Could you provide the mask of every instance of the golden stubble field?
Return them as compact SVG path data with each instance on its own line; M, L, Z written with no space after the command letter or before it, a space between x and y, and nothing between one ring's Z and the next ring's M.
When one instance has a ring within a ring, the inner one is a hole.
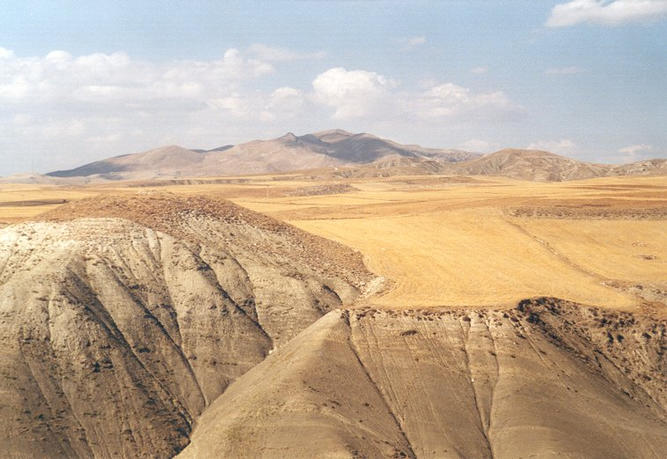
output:
M386 288L366 300L378 306L401 308L452 305L510 305L523 298L545 295L611 308L634 309L643 301L662 301L659 295L667 289L667 178L606 178L560 183L535 183L496 178L460 178L425 176L345 180L347 193L323 194L331 183L314 182L299 176L247 176L242 183L204 183L137 188L122 184L68 188L19 185L0 185L0 222L9 223L32 217L56 206L59 199L73 200L102 193L132 193L152 190L225 197L241 205L291 223L305 230L340 242L360 251L371 270L387 279Z

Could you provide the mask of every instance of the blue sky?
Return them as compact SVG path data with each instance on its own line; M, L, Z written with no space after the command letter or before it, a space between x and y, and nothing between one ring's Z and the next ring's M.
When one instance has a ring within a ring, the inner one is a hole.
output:
M337 127L356 132L369 132L403 142L488 152L505 147L540 148L590 161L623 162L667 155L667 2L663 0L486 1L394 2L216 2L124 2L4 1L0 9L0 175L29 171L42 172L173 143L198 148L278 136L290 130L298 134Z

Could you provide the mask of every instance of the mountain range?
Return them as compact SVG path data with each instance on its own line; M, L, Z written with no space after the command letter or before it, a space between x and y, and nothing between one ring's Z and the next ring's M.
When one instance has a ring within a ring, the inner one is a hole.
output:
M365 133L355 134L338 129L299 136L289 133L278 138L267 140L256 140L236 145L226 145L209 150L191 149L173 145L138 153L118 156L86 164L73 169L50 172L42 179L47 182L59 178L94 180L133 180L271 173L302 170L324 169L331 175L340 177L438 174L503 176L517 179L543 181L558 181L622 175L667 175L667 159L653 159L622 165L589 163L539 150L505 149L485 155L456 149L425 148L417 145L405 145ZM31 175L31 182L40 181Z
M391 155L417 159L434 159L443 163L460 161L474 158L480 155L459 150L431 149L413 145L403 145L368 134L354 134L341 130L330 130L301 136L288 133L281 137L269 140L256 140L233 146L229 145L209 150L194 150L172 145L140 153L119 156L83 165L74 169L51 172L47 175L53 177L97 177L111 179L128 179L194 176L230 175L288 171L328 167L339 167L354 164L367 164Z

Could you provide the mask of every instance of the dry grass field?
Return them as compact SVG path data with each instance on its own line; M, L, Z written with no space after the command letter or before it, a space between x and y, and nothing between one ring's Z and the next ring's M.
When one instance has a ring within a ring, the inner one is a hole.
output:
M236 199L241 204L286 220L306 230L341 242L362 252L370 269L394 282L387 292L372 299L378 305L400 307L447 305L484 305L502 303L512 304L524 297L545 295L616 308L634 308L640 302L633 285L662 289L667 278L667 229L663 212L667 203L667 181L663 179L599 179L582 182L543 184L494 179L467 184L450 184L429 178L380 182L354 183L360 191L338 196L319 196L272 200ZM513 216L511 210L517 207L545 209L547 214L563 209L593 209L576 215Z
M127 184L69 187L3 185L0 189L0 223L13 223L56 207L63 200L74 200L100 193L161 191L223 197L246 207L289 222L305 230L345 244L361 252L370 270L388 279L383 291L367 299L378 306L403 308L448 305L469 305L514 304L522 298L544 295L613 308L632 309L645 302L662 299L667 286L667 178L605 178L559 183L536 183L497 178L471 178L432 176L354 179L332 183L313 182L300 175L249 176L241 179L171 183L160 186Z

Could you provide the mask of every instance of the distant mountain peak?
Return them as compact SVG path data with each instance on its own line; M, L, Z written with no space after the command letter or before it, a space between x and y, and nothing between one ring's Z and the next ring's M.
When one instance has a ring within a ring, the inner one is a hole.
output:
M293 142L299 139L298 138L295 134L291 132L287 132L286 134L279 138L279 140L282 140L292 142Z
M335 129L320 131L313 134L316 136L334 134L348 136L352 136L356 134L351 133L348 131L341 129L335 128L337 129Z
M174 145L168 145L144 152L114 157L81 166L75 169L48 173L50 177L105 179L140 179L213 176L292 171L335 167L368 166L366 173L400 174L405 172L435 174L494 175L527 180L550 181L570 180L610 175L664 175L667 171L667 160L646 161L622 167L589 163L539 150L508 148L484 155L459 150L431 148L402 144L367 133L351 133L342 129L333 129L299 136L291 132L270 140L256 140L233 146L227 145L210 150L193 150Z
M331 130L320 131L312 134L319 139L324 142L336 142L353 136L354 134L344 130L340 129L335 129Z
M462 152L453 152L449 150L424 148L417 145L404 145L366 133L351 133L342 129L334 129L300 136L290 132L271 140L257 140L234 146L226 146L210 150L193 150L174 145L170 145L139 153L110 158L81 166L72 170L52 172L48 175L59 177L93 177L109 179L142 179L162 177L209 176L288 171L369 163L391 155L397 155L401 157L420 158L448 162L456 162L473 158L478 155Z

